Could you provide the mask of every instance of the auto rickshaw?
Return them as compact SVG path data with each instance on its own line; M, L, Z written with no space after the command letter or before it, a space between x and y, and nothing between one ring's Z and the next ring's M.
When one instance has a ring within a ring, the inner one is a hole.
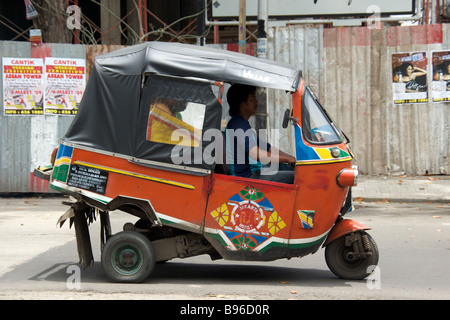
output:
M326 263L337 277L349 279L363 279L371 273L378 261L378 249L371 236L366 232L369 228L344 216L352 206L351 187L356 184L358 173L346 136L332 121L296 68L290 65L217 49L173 43L147 42L96 57L78 113L53 155L51 167L35 170L35 175L49 178L51 188L71 196L72 201L64 201L70 207L58 222L61 226L67 219L74 225L80 263L87 267L94 262L88 226L99 216L101 240L101 263L106 274L113 282L141 282L151 275L157 262L208 254L211 258L245 261L270 261L283 258L302 257L325 247ZM291 129L295 134L295 153L294 184L286 184L229 175L223 160L222 101L226 85L238 83L280 90L292 97L292 105L285 111L281 130ZM116 209L128 213L136 220L125 224L122 231L112 234L110 219ZM164 111L164 101L172 107Z

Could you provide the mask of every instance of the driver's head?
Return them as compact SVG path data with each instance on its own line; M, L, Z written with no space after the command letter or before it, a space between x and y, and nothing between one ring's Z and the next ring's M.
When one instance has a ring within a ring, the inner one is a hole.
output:
M256 87L242 84L235 84L230 87L230 88L227 93L227 100L230 108L229 111L229 115L232 116L237 115L239 112L240 107L241 103L247 101L249 95L255 92L256 91Z

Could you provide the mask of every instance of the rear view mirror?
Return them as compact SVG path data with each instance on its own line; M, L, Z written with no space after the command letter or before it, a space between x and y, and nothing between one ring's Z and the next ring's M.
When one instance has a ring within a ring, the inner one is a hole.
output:
M289 121L292 120L294 125L296 125L298 122L298 118L291 117L290 114L290 110L288 109L286 109L284 115L282 125L283 128L287 128Z
M282 125L283 128L287 128L289 120L290 120L290 110L288 109L286 109L284 115Z

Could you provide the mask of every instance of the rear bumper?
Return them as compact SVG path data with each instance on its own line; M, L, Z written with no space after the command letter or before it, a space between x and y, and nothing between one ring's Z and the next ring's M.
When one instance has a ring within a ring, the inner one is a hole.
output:
M34 169L33 174L34 176L47 181L50 181L50 179L52 172L53 166L39 166L38 168Z

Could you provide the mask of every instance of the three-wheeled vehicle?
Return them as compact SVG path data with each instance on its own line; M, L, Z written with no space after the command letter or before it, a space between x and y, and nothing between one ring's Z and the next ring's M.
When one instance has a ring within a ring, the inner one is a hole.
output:
M157 262L206 254L212 258L247 261L269 261L282 258L303 257L325 247L326 262L333 273L342 278L362 279L371 273L378 261L378 248L364 225L343 217L351 207L351 186L355 185L358 174L346 137L332 121L302 78L299 70L290 65L217 49L171 43L151 42L128 47L96 58L78 113L54 153L51 168L44 173L37 168L35 175L48 177L51 188L71 196L70 209L58 220L61 225L68 219L74 224L80 262L86 267L94 262L88 225L99 215L101 239L101 261L105 272L113 282L141 282L151 274ZM294 184L287 184L227 175L221 128L222 120L222 100L225 85L237 83L281 90L292 98L280 127L290 127L295 136L295 153ZM120 232L112 234L109 214L117 209L135 216L134 223L126 223Z

